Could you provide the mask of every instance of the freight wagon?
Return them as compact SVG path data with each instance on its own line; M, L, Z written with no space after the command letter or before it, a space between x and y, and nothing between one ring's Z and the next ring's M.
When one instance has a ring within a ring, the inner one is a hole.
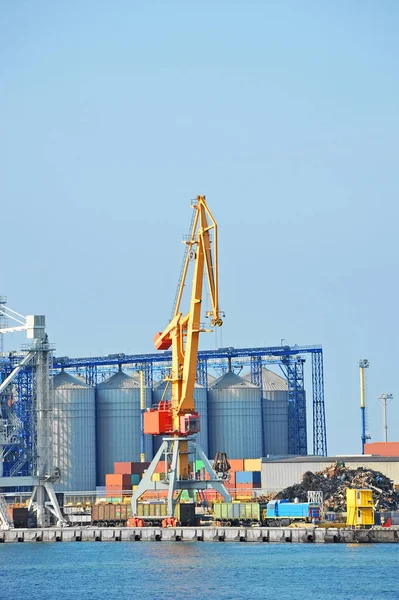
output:
M286 526L295 521L316 522L320 521L320 505L316 503L291 503L287 500L275 500L268 503L254 502L241 503L237 502L223 503L214 503L214 516L215 520L220 521L222 525L243 525Z
M98 526L125 526L128 519L132 517L132 509L131 504L117 504L104 503L100 504L92 505L91 520L93 525Z

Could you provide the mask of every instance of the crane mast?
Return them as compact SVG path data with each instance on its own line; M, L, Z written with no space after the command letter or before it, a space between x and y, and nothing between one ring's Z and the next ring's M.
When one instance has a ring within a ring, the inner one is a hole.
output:
M189 441L196 446L201 456L204 454L192 436L200 430L200 418L195 409L194 393L200 332L211 331L201 325L202 302L204 281L206 276L210 299L210 310L206 312L212 327L221 327L223 314L219 306L218 279L218 233L217 224L207 204L205 196L197 196L191 207L195 211L189 236L185 241L187 248L171 320L164 330L155 335L154 343L157 350L172 350L172 365L170 375L166 378L167 384L171 386L171 401L160 401L158 406L144 413L144 433L149 434L166 436L145 477L133 497L132 502L134 515L137 501L150 479L149 473L155 468L163 451L173 455L170 477L164 485L169 485L169 507L171 508L173 488L185 489L194 488L187 483L193 475L190 468L190 454ZM222 483L220 483L206 458L205 467L211 477L211 484L196 481L199 490L214 486L225 498L229 497ZM194 268L189 309L187 313L183 313L181 307L184 289L186 285L190 263L194 263ZM157 489L151 483L150 489Z

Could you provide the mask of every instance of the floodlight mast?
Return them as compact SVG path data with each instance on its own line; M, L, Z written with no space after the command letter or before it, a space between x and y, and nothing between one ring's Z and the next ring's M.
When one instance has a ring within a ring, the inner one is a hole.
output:
M384 442L388 442L388 434L387 413L387 401L393 399L393 394L389 393L383 393L377 398L382 401L383 415L383 428Z

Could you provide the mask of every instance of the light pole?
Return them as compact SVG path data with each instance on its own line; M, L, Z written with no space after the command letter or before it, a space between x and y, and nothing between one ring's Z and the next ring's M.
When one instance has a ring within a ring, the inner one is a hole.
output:
M366 431L366 415L365 392L365 369L369 367L369 362L367 359L359 360L360 378L360 401L362 424L362 433L361 437L362 441L362 454L364 454L364 447L367 439L371 439L370 438Z
M384 442L388 441L387 429L388 431L387 420L387 401L393 398L393 394L383 393L377 398L382 401L383 413L383 424L384 438Z

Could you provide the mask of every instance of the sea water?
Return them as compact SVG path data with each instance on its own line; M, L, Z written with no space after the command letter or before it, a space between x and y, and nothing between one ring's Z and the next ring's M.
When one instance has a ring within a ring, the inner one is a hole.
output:
M372 545L322 544L218 543L185 542L71 543L31 543L0 544L0 600L27 598L31 600L122 600L127 599L148 600L230 600L241 599L256 600L271 599L278 600L297 599L316 600L399 599L399 545L379 544Z

